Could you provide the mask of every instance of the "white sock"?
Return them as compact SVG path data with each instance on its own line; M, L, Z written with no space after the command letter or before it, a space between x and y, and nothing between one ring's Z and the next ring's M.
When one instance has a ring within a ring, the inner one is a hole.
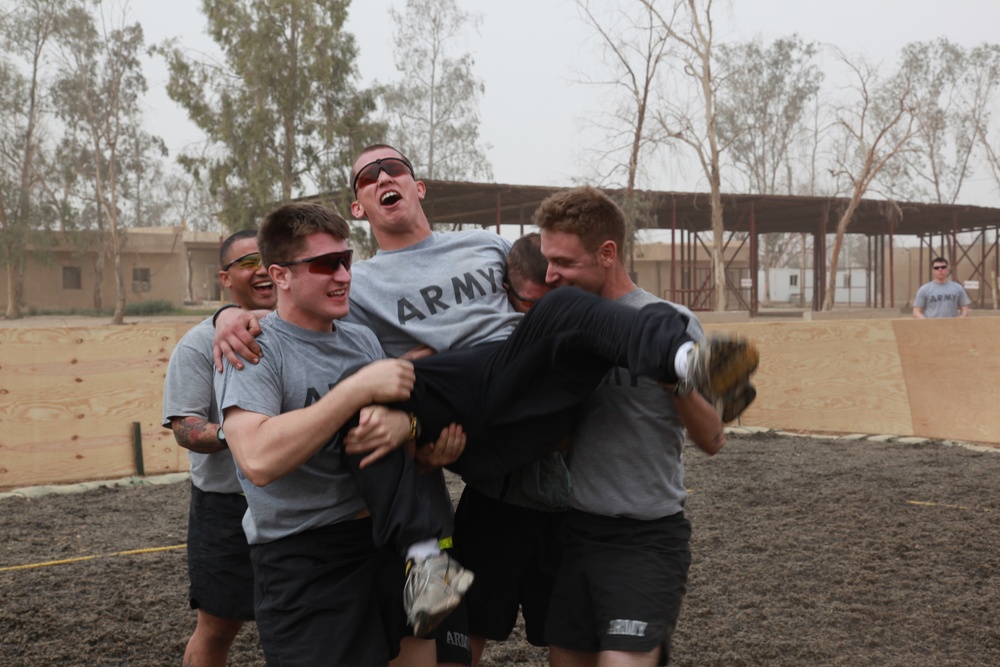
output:
M684 379L688 377L688 355L690 350L694 347L694 343L690 341L681 345L674 360L675 371L679 379Z
M412 544L407 551L407 560L413 560L415 563L441 554L438 539L432 538Z

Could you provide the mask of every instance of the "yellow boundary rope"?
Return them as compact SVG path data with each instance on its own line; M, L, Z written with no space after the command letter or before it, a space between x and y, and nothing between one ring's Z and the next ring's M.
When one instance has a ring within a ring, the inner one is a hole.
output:
M985 512L991 512L990 508L977 508L960 505L938 503L926 501L909 500L905 502L913 505L935 507L941 507L943 508L976 511Z
M49 561L37 563L12 566L0 567L0 572L39 568L58 565L68 564L108 557L134 555L159 552L182 549L187 547L186 542L185 544L163 547L150 548L130 550L100 555L94 555L84 556L67 559Z

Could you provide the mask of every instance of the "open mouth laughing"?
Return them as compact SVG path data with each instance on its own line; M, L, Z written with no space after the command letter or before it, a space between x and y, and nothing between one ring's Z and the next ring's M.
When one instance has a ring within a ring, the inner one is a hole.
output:
M395 190L388 190L381 195L380 200L380 204L384 206L390 206L396 203L401 200L401 196L399 192Z

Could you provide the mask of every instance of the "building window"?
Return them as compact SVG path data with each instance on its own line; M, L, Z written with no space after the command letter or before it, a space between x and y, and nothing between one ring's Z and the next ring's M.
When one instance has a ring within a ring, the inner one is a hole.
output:
M149 292L151 289L151 285L150 270L147 268L133 268L133 284L132 288L134 292Z
M843 284L842 286L846 288L850 288L851 286L851 276L848 272L843 275Z
M82 289L82 284L81 267L68 266L62 268L62 277L63 289L68 290L72 289L77 290Z
M797 287L798 285L798 280L799 276L796 274L790 274L789 277L789 286L792 287Z

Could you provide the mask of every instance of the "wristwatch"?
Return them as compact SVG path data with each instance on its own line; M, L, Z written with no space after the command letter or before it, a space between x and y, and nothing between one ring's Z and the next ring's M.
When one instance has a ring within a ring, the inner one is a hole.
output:
M416 442L421 434L422 430L421 424L416 414L411 412L409 415L410 423L409 440Z
M673 392L674 396L679 397L685 397L691 394L695 387L691 380L686 378L678 380L674 387Z
M217 438L220 443L224 445L228 446L225 434L221 425L217 431Z

